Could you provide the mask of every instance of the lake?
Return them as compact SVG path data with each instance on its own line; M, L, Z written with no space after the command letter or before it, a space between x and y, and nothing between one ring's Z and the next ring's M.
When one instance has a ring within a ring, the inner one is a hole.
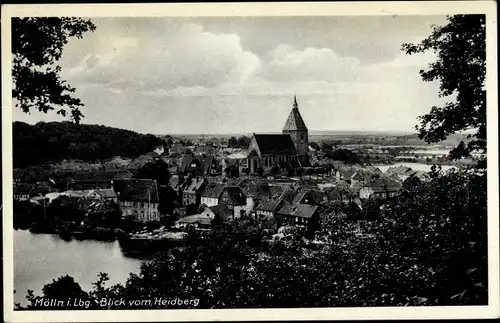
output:
M34 290L35 295L41 295L41 290L44 285L59 277L67 274L71 276L87 291L93 288L91 283L97 281L97 275L101 272L108 273L110 280L105 283L109 286L118 283L124 283L131 272L139 273L141 260L125 257L122 252L118 242L104 242L89 240L80 241L76 240L67 241L60 239L58 235L44 234L34 234L26 230L15 230L13 234L14 242L14 288L17 292L14 296L15 302L27 305L25 298L28 289Z

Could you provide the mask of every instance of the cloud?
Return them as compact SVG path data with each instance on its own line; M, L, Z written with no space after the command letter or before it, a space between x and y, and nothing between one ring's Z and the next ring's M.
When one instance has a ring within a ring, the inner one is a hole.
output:
M84 122L103 124L145 132L163 133L188 132L194 133L279 131L291 108L293 93L297 94L301 111L310 130L412 130L416 117L428 111L432 105L437 104L437 84L423 82L417 72L435 58L432 54L410 56L396 50L400 43L389 47L368 35L361 37L356 34L356 42L369 45L342 50L343 42L329 44L308 39L307 44L294 42L293 32L288 31L289 37L268 36L274 29L258 31L249 27L238 33L225 27L214 31L209 26L165 19L121 19L97 20L98 30L80 40L71 41L65 48L62 61L64 78L77 89L76 95L84 102ZM269 45L257 55L249 49L252 43L258 43L263 38L268 38ZM384 56L385 60L370 60L371 65L363 56ZM36 116L20 115L15 119L36 121ZM391 52L390 56L377 52L381 48ZM346 35L342 28L338 35ZM370 41L377 45L370 48ZM413 39L408 36L405 41Z
M278 81L328 81L332 82L354 80L356 79L356 68L360 65L360 61L353 57L341 57L336 52L329 48L319 48L309 47L302 50L293 48L291 45L281 44L269 53L270 59L269 63L264 67L261 74L269 80Z
M189 23L170 26L176 30L169 30L165 33L152 31L147 37L133 38L129 36L116 36L108 40L109 45L102 44L98 46L99 51L86 55L76 66L65 69L65 75L73 84L96 84L122 90L141 90L145 91L170 90L180 87L202 87L213 88L224 82L242 83L260 67L260 59L251 52L243 50L238 36L234 34L217 34L204 31L201 25Z

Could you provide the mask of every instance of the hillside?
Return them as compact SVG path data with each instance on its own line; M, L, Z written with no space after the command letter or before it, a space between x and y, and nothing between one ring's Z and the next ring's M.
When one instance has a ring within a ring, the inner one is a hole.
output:
M22 168L32 165L38 165L44 163L57 163L61 161L75 159L88 162L98 161L118 156L125 157L136 157L150 152L157 146L162 144L163 140L153 135L146 135L127 130L97 125L79 125L67 122L42 122L32 125L22 122L13 122L13 160L15 168Z

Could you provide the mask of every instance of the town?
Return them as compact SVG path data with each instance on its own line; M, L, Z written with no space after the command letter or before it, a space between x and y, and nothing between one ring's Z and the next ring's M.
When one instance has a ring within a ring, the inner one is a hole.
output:
M75 319L82 318L80 310L134 310L158 309L172 320L170 309L218 309L214 311L190 311L207 317L221 309L311 309L307 316L329 308L333 316L352 306L357 317L367 307L392 307L451 306L480 305L474 315L485 317L493 313L498 279L493 268L497 235L495 210L488 197L495 196L494 169L497 155L487 156L487 136L494 136L495 125L487 121L486 91L496 79L486 72L486 26L495 18L483 14L427 15L308 15L243 17L229 11L221 17L160 17L79 17L30 17L24 6L22 12L5 21L11 24L13 119L6 127L13 157L6 156L4 195L5 253L13 268L5 268L7 303L13 301L14 316L34 311L77 310Z
M347 149L309 143L308 129L301 115L296 97L294 97L292 107L281 133L265 134L255 133L250 137L231 138L223 143L188 142L169 137L165 144L121 167L119 156L114 159L117 166L104 168L96 172L79 171L59 174L49 174L41 179L20 170L14 171L14 198L17 203L14 225L35 232L59 233L63 237L106 239L133 238L138 241L179 240L188 229L208 230L215 219L230 221L249 218L266 223L275 240L282 238L282 228L297 226L303 228L313 236L318 227L320 216L335 216L342 212L355 219L364 219L366 214L379 213L384 204L398 194L404 182L410 180L423 181L427 172L400 165L389 167L384 171L368 163L361 164L356 154ZM336 152L341 158L331 158Z

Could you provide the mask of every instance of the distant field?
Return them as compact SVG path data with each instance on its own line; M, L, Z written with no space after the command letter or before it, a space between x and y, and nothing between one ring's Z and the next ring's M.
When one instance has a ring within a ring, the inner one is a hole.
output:
M416 146L431 146L420 139L416 133L390 132L347 131L309 131L309 142L318 142L332 140L339 140L346 144L371 144L389 146L411 145ZM201 139L208 140L214 138L218 139L234 137L238 138L244 135L248 137L252 136L252 133L236 133L232 134L168 134L173 137L182 138L193 140ZM466 134L455 134L437 144L444 146L453 146L462 140L466 140ZM265 132L268 133L282 133L280 132ZM159 136L167 136L167 134Z

